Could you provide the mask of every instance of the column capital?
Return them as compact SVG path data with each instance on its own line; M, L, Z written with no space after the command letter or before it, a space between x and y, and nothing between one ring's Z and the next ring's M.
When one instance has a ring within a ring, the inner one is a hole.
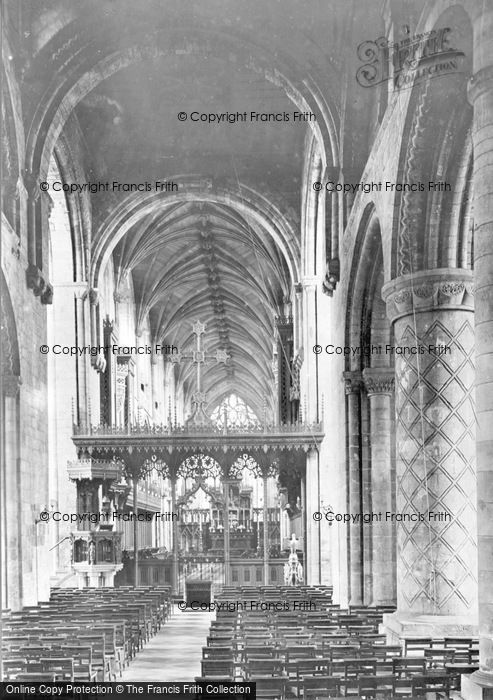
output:
M438 268L433 270L422 271L401 276L385 284L382 290L382 297L386 304L388 317L392 323L402 317L417 313L442 309L449 309L474 310L473 274L471 270L459 268Z
M358 393L361 389L362 385L362 376L360 371L343 371L343 376L345 387L345 391L346 395Z
M395 379L395 373L393 368L370 368L364 369L362 374L365 387L369 396L377 394L386 394L390 395L394 393Z
M277 328L282 330L285 329L292 328L293 320L293 315L280 315L275 317L274 321Z

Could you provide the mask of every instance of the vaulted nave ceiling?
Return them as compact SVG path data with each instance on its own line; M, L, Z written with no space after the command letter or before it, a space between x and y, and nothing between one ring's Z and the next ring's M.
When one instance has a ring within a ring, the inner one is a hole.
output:
M136 232L131 231L115 249L114 259L119 271L132 270L135 294L139 300L140 323L149 314L153 335L156 342L177 345L182 351L193 348L192 325L197 318L207 324L206 343L208 352L224 349L231 358L226 365L212 363L208 368L205 379L210 400L223 393L227 385L248 396L254 405L269 392L273 339L273 310L281 308L289 293L289 273L277 247L266 235L261 235L245 220L231 209L205 202L188 202L172 206L169 210L150 215L149 219L140 221ZM179 380L195 382L194 367L185 363L180 366Z
M135 292L137 323L144 324L148 315L153 342L178 345L183 351L192 347L192 324L197 318L207 324L206 344L211 352L223 347L231 357L227 365L208 365L203 384L211 402L234 390L259 411L264 399L273 405L273 346L275 342L275 317L286 313L300 279L301 222L303 173L310 145L315 138L329 163L329 150L335 163L346 57L342 38L357 29L358 41L379 33L379 29L357 24L358 10L345 1L314 0L309 4L295 0L248 1L220 0L184 3L180 0L106 1L45 0L31 5L33 33L32 42L36 60L23 68L31 97L22 108L32 121L31 138L48 133L57 153L57 137L71 157L78 157L86 182L110 182L110 191L88 196L92 219L92 284L96 287L110 255L113 259L117 285L130 271ZM191 120L191 114L248 114L246 121L211 123ZM151 193L110 192L114 183L150 183ZM194 390L194 370L184 364L177 372L188 393ZM287 115L289 120L273 121L251 120L250 112ZM42 113L41 106L47 85L57 84L56 96ZM155 181L178 183L178 191L156 193ZM312 110L316 117L311 123L293 119L300 110ZM364 121L364 105L353 100L352 112ZM43 162L49 155L44 145L33 156ZM356 149L364 129L360 129L354 139Z

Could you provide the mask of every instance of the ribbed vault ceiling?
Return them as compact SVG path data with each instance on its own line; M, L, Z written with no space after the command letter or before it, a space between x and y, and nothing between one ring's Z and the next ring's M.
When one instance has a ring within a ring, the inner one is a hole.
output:
M274 317L289 296L290 284L287 267L277 247L267 234L228 207L201 202L185 202L167 210L165 214L151 215L126 235L114 251L114 258L120 277L132 270L137 306L138 322L143 324L148 313L155 342L178 346L181 351L192 350L195 342L192 332L192 324L199 319L207 325L205 344L209 353L224 348L230 357L226 364L208 363L204 377L204 385L210 403L214 403L223 395L233 390L248 398L251 405L260 411L264 399L271 403L273 378L271 362L274 337ZM177 377L189 392L195 390L195 368L188 361L179 365Z

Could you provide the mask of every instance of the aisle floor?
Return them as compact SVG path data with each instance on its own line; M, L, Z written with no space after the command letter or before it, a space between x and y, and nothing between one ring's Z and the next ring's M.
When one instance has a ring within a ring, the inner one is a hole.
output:
M193 681L195 677L201 675L201 669L202 647L206 646L206 640L211 621L215 615L208 612L189 611L183 612L176 609L174 613L157 634L145 645L143 649L123 672L123 681L160 681L164 682L181 681Z

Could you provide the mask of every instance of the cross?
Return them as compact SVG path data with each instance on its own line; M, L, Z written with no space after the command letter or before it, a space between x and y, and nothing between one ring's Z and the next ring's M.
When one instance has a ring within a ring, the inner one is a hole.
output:
M214 354L207 353L203 347L202 338L205 332L206 325L197 320L192 326L193 332L196 337L196 348L189 353L180 353L169 356L170 361L181 363L182 360L190 360L197 366L197 371L196 392L192 394L192 405L193 409L192 414L187 421L187 425L202 426L208 426L212 423L205 413L206 395L202 388L202 367L207 360L215 359L216 363L225 362L230 358L225 350L218 349Z

